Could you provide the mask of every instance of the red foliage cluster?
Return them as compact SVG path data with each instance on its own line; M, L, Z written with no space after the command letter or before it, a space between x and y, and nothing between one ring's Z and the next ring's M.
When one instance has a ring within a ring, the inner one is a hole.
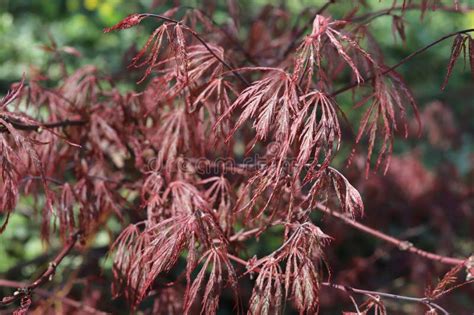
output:
M395 69L385 64L375 39L362 22L374 16L357 16L356 9L343 20L333 20L322 13L332 0L312 18L312 29L299 46L285 15L276 8L267 8L266 18L255 21L248 43L241 44L232 31L220 29L200 10L190 10L179 20L173 20L178 11L174 9L162 14L133 14L104 32L134 27L147 17L162 21L129 65L133 75L139 73L142 92L121 93L108 78L101 77L94 67L88 66L64 78L56 88L46 88L42 76L32 77L27 86L18 83L0 102L0 213L9 215L17 203L20 194L37 196L36 206L42 209L42 237L47 240L54 229L65 241L76 230L86 239L95 233L112 214L128 224L112 246L114 261L113 295L125 297L134 309L155 289L161 290L153 306L175 312L216 314L223 291L229 289L235 298L237 312L247 308L249 314L275 314L281 312L288 300L301 314L318 312L321 286L329 275L325 262L324 248L331 241L311 215L324 205L333 208L329 212L351 223L365 212L361 196L342 172L330 166L342 145L348 143L340 120L344 115L334 96L352 88L358 98L354 110L366 106L355 139L356 144L366 143L367 153L365 168L368 177L370 167L388 169L395 134L403 127L403 134L408 137L408 107L418 117L417 106L409 89ZM246 261L239 257L248 238L255 238L274 225L283 225L283 244L267 256ZM462 49L474 65L473 40L467 31L457 32L443 90ZM452 285L462 265L449 274L420 301L432 312L440 309L432 302ZM242 276L257 274L250 300L240 301L239 274L234 261L248 268ZM372 309L381 314L386 312L382 302L368 291L358 290L370 298L360 308L364 314ZM404 20L394 15L394 32L405 38ZM173 271L182 274L162 290L162 276ZM253 162L248 163L235 148L244 145ZM437 1L423 1L419 9L423 12ZM399 11L413 5L404 1L402 8L393 8ZM377 161L372 163L371 158L377 150ZM253 48L255 38L264 38ZM179 262L184 262L184 270L179 271ZM232 163L218 163L219 158ZM463 260L452 259L451 265Z

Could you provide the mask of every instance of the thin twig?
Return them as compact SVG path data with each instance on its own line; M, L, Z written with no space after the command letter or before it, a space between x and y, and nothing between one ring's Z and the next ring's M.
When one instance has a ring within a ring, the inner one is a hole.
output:
M69 253L74 247L79 238L82 233L80 231L76 231L70 238L68 242L64 248L63 248L49 265L45 272L37 279L32 283L24 287L20 288L16 291L10 296L3 297L0 302L0 306L5 306L10 304L24 297L31 295L34 290L45 283L51 280L55 273L57 267L62 261Z
M69 120L59 121L47 123L40 123L32 125L22 123L17 121L7 120L9 124L11 124L14 128L18 130L31 131L37 131L41 129L39 128L48 129L57 128L71 126L80 126L84 125L88 122L84 120ZM0 133L5 132L7 132L7 128L0 128Z
M317 209L331 216L336 218L353 227L357 229L373 236L377 238L392 244L401 250L407 251L415 254L421 257L449 265L459 265L465 263L466 259L453 258L432 253L422 250L416 247L411 243L407 241L403 241L379 231L369 227L350 218L338 212L332 210L321 204L317 204Z
M84 304L80 302L67 297L61 296L46 290L39 288L35 289L35 293L42 297L49 298L60 301L65 304L81 310L87 313L91 314L95 314L99 315L108 314L108 313L100 311L88 305ZM22 282L0 279L0 287L6 287L17 288L24 287L26 284Z
M354 288L349 286L337 284L329 282L322 282L321 285L337 289L343 291L347 293L355 293L364 295L369 296L376 296L388 298L400 301L405 301L419 303L423 304L430 308L432 307L437 309L447 315L449 312L439 305L435 303L431 300L424 297L413 297L395 294L376 291L367 290Z
M384 75L394 70L414 57L445 40L458 35L467 33L474 32L474 28L470 28L472 29L467 29L459 31L454 32L446 35L423 47L413 52L409 55L404 58L394 65L383 71L378 75ZM353 88L367 83L375 79L377 74L364 79L362 82L358 82L345 86L335 91L330 95L333 97L344 92L349 90Z

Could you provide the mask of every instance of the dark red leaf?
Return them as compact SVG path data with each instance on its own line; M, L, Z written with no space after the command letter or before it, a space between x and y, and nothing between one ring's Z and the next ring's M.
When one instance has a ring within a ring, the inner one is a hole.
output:
M403 42L405 42L406 41L405 26L403 18L399 16L395 15L393 17L392 27L392 31L394 34L394 38L395 36L395 32L399 35Z
M9 104L18 97L24 85L24 83L25 77L23 76L21 81L19 83L15 84L15 86L7 92L7 93L0 101L0 109L7 106Z
M107 28L103 29L104 33L107 33L116 30L121 30L130 28L140 23L146 16L139 14L134 13L128 16L114 26Z
M441 87L441 90L444 90L447 84L450 77L455 64L463 48L464 43L465 39L463 35L459 34L455 37L455 39L452 46L451 54L448 66L446 75Z
M471 73L474 80L474 39L471 37L469 37L469 57Z

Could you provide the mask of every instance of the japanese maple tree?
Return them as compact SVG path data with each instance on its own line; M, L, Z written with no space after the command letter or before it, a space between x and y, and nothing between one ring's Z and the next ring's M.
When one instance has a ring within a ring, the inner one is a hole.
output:
M71 251L85 249L111 216L120 219L122 231L111 245L108 259L113 260L112 295L127 301L131 311L139 308L151 314L217 314L224 294L234 300L234 313L277 314L293 309L302 314L319 313L321 291L343 291L354 307L343 314L386 314L385 300L420 304L428 314L448 314L436 300L472 281L474 258L455 258L428 252L357 221L364 215L364 196L345 175L346 168L333 166L336 155L347 159L346 166L363 160L362 178L389 172L395 136L420 135L422 127L415 97L396 68L445 40L453 40L451 56L446 56L447 72L441 88L445 90L456 61L463 56L474 76L474 29L459 30L415 51L395 65L386 64L376 36L371 33L370 22L380 16L392 17L394 36L406 40L404 13L417 9L422 17L433 9L466 12L471 9L460 0L444 5L434 1L390 1L386 10L359 15L360 0L341 19L332 18L327 9L340 3L333 0L302 14L307 24L294 26L288 12L276 7L267 7L248 28L248 37L238 36L237 1L229 1L229 13L235 18L224 27L219 25L203 10L177 7L162 13L133 13L104 32L124 31L149 22L157 27L129 63L128 75L137 81L135 91L121 92L113 80L90 65L66 75L52 88L40 73L17 82L0 102L0 210L2 231L8 228L8 219L22 195L32 195L41 217L41 232L44 240L59 234L64 246L42 275L0 301L1 306L17 303L16 314L26 313L46 282L53 278L58 265ZM420 298L354 288L333 281L326 250L337 245L337 236L325 231L325 217L330 217L410 253L452 268ZM265 256L248 257L248 240L258 240L267 230L280 226L281 244ZM353 126L336 98L352 91L353 111L360 111L360 121ZM241 281L252 282L253 289L245 294ZM75 304L82 312L99 312L93 308ZM356 295L365 299L358 305Z

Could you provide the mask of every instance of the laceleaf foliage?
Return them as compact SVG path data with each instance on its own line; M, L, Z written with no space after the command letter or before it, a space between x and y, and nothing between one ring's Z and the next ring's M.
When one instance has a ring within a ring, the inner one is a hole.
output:
M299 313L318 313L322 284L330 280L330 266L326 266L325 249L331 245L331 238L313 215L318 207L328 206L340 216L357 221L364 213L363 197L343 173L331 165L343 146L366 145L365 174L382 166L385 173L389 170L394 138L398 132L408 137L409 121L419 121L415 98L396 68L385 63L376 38L365 24L375 16L357 16L357 7L338 21L323 11L334 2L330 1L311 17L307 34L300 38L294 35L288 18L277 8L267 7L268 12L250 28L249 44L241 43L236 33L219 27L201 10L189 10L183 15L177 7L162 14L132 14L104 32L124 30L138 26L146 19L158 25L143 46L131 60L128 73L137 78L137 92L121 93L109 79L99 74L96 68L89 66L63 78L56 88L45 87L40 76L30 78L29 84L19 83L0 101L1 211L5 216L4 229L21 193L44 196L42 215L42 236L46 240L56 231L65 240L76 230L86 239L97 232L110 216L118 217L124 228L111 247L114 278L112 290L114 297L124 297L132 309L139 308L147 297L155 298L156 305L171 312L216 314L225 291L234 298L236 311L252 314L280 314L289 302ZM239 257L245 252L245 239L256 238L274 225L282 226L282 245L270 254L246 261ZM442 90L445 86L462 51L474 68L472 29L456 33ZM357 133L347 137L347 120L335 96L349 90L354 93L354 111L362 111ZM398 5L395 0L391 9L401 13L393 18L394 32L405 41L406 31L403 16L406 9L419 9L423 14L438 2L422 1L421 5L405 1ZM238 279L256 274L248 301L242 301ZM370 298L360 308L385 314L386 308L379 299L367 293ZM454 281L452 271L427 297L439 297ZM242 144L253 163L240 163L241 156L232 149ZM40 107L48 112L47 118L38 120ZM258 43L258 49L250 46L256 38L266 39ZM163 285L162 281L169 275L177 277ZM237 264L247 267L242 273ZM419 300L430 308L431 302ZM232 163L219 163L222 158Z

